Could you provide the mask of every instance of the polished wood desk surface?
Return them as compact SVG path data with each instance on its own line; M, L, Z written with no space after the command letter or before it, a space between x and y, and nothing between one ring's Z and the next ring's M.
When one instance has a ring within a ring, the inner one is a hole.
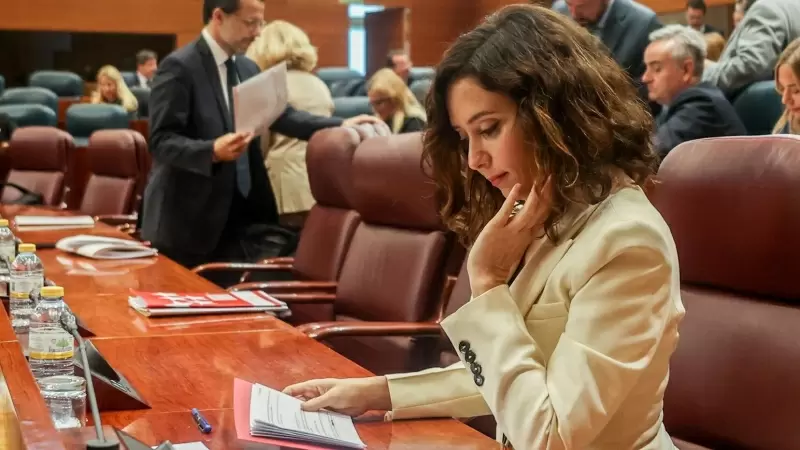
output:
M9 341L13 342L18 340L13 330L10 318L5 309L6 308L0 307L0 343Z
M120 373L152 408L148 409L101 413L105 425L121 428L152 445L166 439L176 443L201 440L212 450L254 448L237 441L234 430L232 406L233 379L237 377L278 389L309 378L370 376L369 372L274 317L258 314L248 314L174 318L146 318L127 306L129 289L210 292L223 290L162 256L138 261L98 261L67 254L54 249L41 249L38 253L45 266L46 276L65 288L67 302L94 336L91 341L112 367ZM0 449L84 449L82 436L92 435L91 428L56 432L8 319L0 310L0 423ZM386 423L374 419L358 420L359 433L370 449L497 449L497 443L455 420L438 420ZM120 237L126 236L112 227L99 224L91 229L26 232L16 233L24 242L53 243L61 238L78 234L90 234ZM0 206L0 215L7 218L19 214L68 214L62 211L13 206ZM201 435L188 414L191 408L202 409L215 428L210 435Z
M220 332L251 330L291 329L291 326L266 314L238 314L188 317L148 318L128 307L128 298L131 289L146 291L223 292L221 288L187 270L164 256L132 260L95 260L50 249L42 249L37 252L43 263L47 277L65 289L65 301L90 332L98 337L120 337L159 334L174 334ZM88 234L121 238L130 238L115 228L101 223L92 228L42 231L18 231L12 220L12 229L23 242L51 245L63 238L80 234ZM5 205L0 207L0 215L6 218L18 215L61 215L72 214L65 211L35 207ZM2 319L0 319L0 341L3 340Z

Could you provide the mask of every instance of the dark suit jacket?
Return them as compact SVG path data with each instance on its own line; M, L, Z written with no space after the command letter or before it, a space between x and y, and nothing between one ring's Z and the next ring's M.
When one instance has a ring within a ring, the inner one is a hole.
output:
M212 162L214 139L234 130L223 93L217 66L207 42L201 37L190 44L172 53L161 62L154 80L150 101L150 148L153 164L145 194L142 223L142 237L156 246L189 255L207 255L216 248L226 224L234 195L236 162ZM248 149L252 186L246 205L249 219L254 222L277 223L277 208L263 162L258 139L254 139ZM341 125L342 119L319 117L289 107L270 129L283 135L308 140L317 130ZM243 81L259 73L258 65L243 56L235 58L239 79Z
M597 36L610 51L613 58L638 82L645 70L643 53L649 43L649 34L662 26L656 15L651 9L632 0L614 0L603 28L597 31ZM557 0L552 7L555 11L570 16L565 0Z
M748 134L746 129L732 105L726 98L721 90L706 82L703 82L682 91L657 119L657 129L655 137L655 145L658 152L664 156L680 143L696 139L723 136L739 136Z

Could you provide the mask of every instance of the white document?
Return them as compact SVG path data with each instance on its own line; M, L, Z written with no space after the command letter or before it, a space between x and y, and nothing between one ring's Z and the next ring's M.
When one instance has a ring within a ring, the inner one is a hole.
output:
M301 409L302 401L279 391L257 384L253 384L251 393L250 416L250 431L253 436L303 441L317 444L362 449L366 447L359 437L354 424L350 417L340 414L326 411L314 412L306 412Z
M80 255L88 258L99 259L128 259L148 257L154 256L158 254L158 250L142 245L139 241L121 239L101 236L83 235L78 235L59 240L56 244L56 248L63 251Z
M234 100L235 132L252 132L258 135L263 134L285 110L288 104L287 71L287 63L283 62L249 79L234 87L233 92Z
M91 228L95 225L94 218L90 216L31 216L21 215L14 218L15 225L19 231L27 231L64 229L79 228Z

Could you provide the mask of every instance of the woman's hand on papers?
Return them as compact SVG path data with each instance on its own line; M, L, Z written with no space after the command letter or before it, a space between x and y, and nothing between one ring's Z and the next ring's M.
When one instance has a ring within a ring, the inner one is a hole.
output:
M391 401L387 378L380 377L341 379L325 379L311 380L286 387L282 392L305 401L302 405L303 411L316 411L323 409L340 413L353 417L359 416L370 410L378 410L385 411L391 409Z

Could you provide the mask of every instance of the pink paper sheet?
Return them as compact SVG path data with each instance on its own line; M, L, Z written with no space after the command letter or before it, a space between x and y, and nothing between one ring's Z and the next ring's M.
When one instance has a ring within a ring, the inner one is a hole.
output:
M250 422L250 416L249 418L252 383L238 378L234 380L234 416L237 439L245 441L259 443L303 450L330 450L330 447L325 447L297 442L251 436L249 424Z

